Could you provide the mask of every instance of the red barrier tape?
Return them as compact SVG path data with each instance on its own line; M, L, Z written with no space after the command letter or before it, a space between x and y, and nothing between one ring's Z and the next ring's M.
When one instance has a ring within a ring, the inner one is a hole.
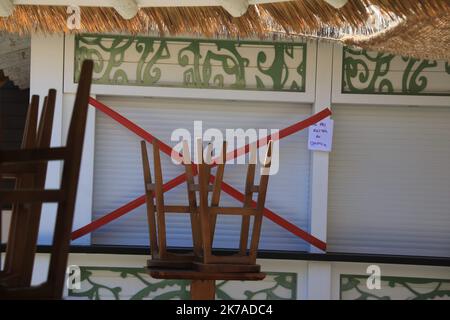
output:
M72 241L89 233L135 209L145 203L145 196L141 196L97 220L77 230L72 233ZM115 120L120 124L148 142L152 143L155 137L137 125L97 100L90 98L90 104L110 117ZM326 251L326 243L299 228L265 207L264 215L271 220L285 229L320 249ZM279 131L277 139L281 139L300 131L314 124L331 115L331 109L325 109L320 112L306 119ZM222 182L222 190L239 201L244 202L244 195L230 185ZM184 173L165 184L163 190L165 192L170 190L186 181ZM227 154L227 160L229 160L249 152L250 146L249 144L239 149L233 151ZM160 150L171 157L172 154L172 148L166 144L160 141ZM257 144L258 148L264 145L272 138L269 136L259 140Z
M281 217L269 209L264 208L264 216L275 223L288 231L320 249L326 252L326 243L317 238ZM222 182L222 186L221 189L240 202L244 202L245 198L244 194L243 194L229 184ZM252 206L256 208L256 202L252 200ZM211 178L212 182L215 180Z
M98 219L83 227L72 232L71 239L74 240L94 231L99 228L113 221L135 209L146 203L145 202L145 194L139 197ZM163 191L166 192L174 188L182 183L186 181L185 173L173 179L167 183L163 185Z

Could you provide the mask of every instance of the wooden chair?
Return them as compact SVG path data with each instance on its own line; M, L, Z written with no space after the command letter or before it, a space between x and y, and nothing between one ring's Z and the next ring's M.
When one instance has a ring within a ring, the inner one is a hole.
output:
M211 182L211 170L214 163L211 159L205 159L203 153L198 156L204 159L198 164L198 185L192 184L193 178L190 172L186 171L190 185L189 190L199 190L199 207L194 209L200 213L200 224L202 239L202 254L200 261L194 262L194 269L201 272L211 273L216 272L228 273L248 272L260 273L260 266L256 264L256 259L260 236L270 169L272 149L272 141L269 141L266 155L263 166L259 186L254 185L256 162L256 148L252 148L250 156L251 160L248 166L245 190L245 201L243 207L223 207L219 205L221 189L226 159L226 143L224 143L220 161L217 167L215 181ZM242 216L242 221L239 252L233 255L223 256L213 255L212 248L217 218L217 214ZM251 217L253 217L253 223L250 246L248 244ZM252 206L253 193L258 193L256 207ZM201 141L198 141L197 150L203 150ZM209 201L209 192L212 192L210 203ZM210 155L209 149L206 154Z
M178 269L163 264L168 260L160 255L156 256L160 264L149 265L147 269L150 275L157 279L179 279L190 280L191 300L211 300L215 298L215 281L223 280L255 281L264 279L265 274L260 271L260 266L255 264L260 235L271 162L272 142L269 142L266 157L262 169L260 182L258 186L254 185L256 165L256 148L251 148L251 163L248 167L247 173L245 198L244 207L221 207L219 203L226 159L226 143L224 143L218 163L212 160L212 145L208 146L207 153L208 157L204 159L202 143L199 139L197 145L199 164L193 164L189 157L188 142L183 142L183 160L186 172L189 206L185 207L179 206L176 212L190 213L194 242L194 257L189 268ZM217 218L218 214L237 215L242 217L242 222L239 252L226 256L218 256L213 253L212 248ZM144 168L146 179L147 200L153 205L153 190L160 194L162 188L157 182L153 188L148 173ZM155 228L154 206L150 206L149 216L153 226L150 227L151 242L157 243L156 231L160 231L161 227ZM250 246L248 245L251 217L253 217L253 223ZM217 164L215 179L212 179L211 170ZM258 194L256 205L254 207L252 198L254 193ZM154 147L154 154L160 154L156 143ZM196 185L194 177L198 172L198 182ZM163 206L166 212L170 211L170 206ZM155 166L158 167L159 160L155 158ZM196 243L201 245L199 249L195 247ZM165 241L165 228L164 224L163 233ZM197 205L197 191L199 195L199 200ZM198 237L196 242L194 232Z
M29 215L34 213L32 209L43 203L58 203L52 246L50 252L50 260L47 280L42 284L35 286L28 285L20 286L12 286L7 283L0 282L0 299L62 299L73 219L76 196L88 107L93 67L93 61L87 60L83 63L67 140L66 147L27 148L19 150L7 151L0 151L0 173L5 174L24 174L35 173L39 183L41 170L36 171L36 166L40 166L49 161L64 161L60 190L45 190L39 187L37 183L23 185L18 183L14 191L0 190L0 203L14 203L28 209ZM27 237L22 254L12 254L10 263L14 264L16 259L35 254L37 235L33 232L31 237ZM29 225L19 225L11 230L10 237L15 247L21 240L17 237L30 229ZM30 221L34 224L31 229L35 230L38 220L34 217Z
M165 204L164 199L159 143L156 139L153 143L153 152L155 172L155 183L153 183L147 155L146 143L142 140L141 147L149 229L152 258L146 265L150 268L194 269L200 272L219 273L260 273L260 266L256 264L256 255L258 248L269 176L268 172L271 164L272 141L269 142L263 169L265 173L261 175L260 183L256 187L254 183L256 166L256 148L251 148L251 162L248 166L246 184L245 201L243 207L223 207L219 205L221 193L221 185L223 180L226 158L226 142L224 142L221 153L215 161L212 160L212 145L208 146L207 154L210 158L205 158L203 154L203 148L201 140L197 140L200 163L196 164L192 163L187 141L183 141L183 160L186 176L189 206L173 206ZM242 221L239 252L230 256L213 255L212 248L218 214L227 215L237 215L242 216ZM193 244L193 252L185 255L171 253L167 251L165 213L190 213ZM211 183L211 169L218 161L215 180ZM248 244L251 217L254 217L250 246ZM258 194L256 207L251 206L254 192ZM194 175L198 172L198 183L195 183ZM199 203L197 203L197 191L199 195ZM211 202L208 195L211 191Z
M26 204L18 203L13 206L10 229L9 238L7 246L4 271L0 275L0 280L4 285L6 284L11 287L29 286L31 282L34 260L34 252L36 248L37 239L39 228L40 214L42 205L38 203ZM38 127L38 118L39 96L33 96L27 114L22 143L22 149L48 148L50 144L56 96L56 91L51 89L44 101L41 119ZM20 168L22 172L17 172L18 165L3 164L1 168L2 178L11 179L16 180L16 189L27 188L43 189L45 185L45 180L47 168L47 162L41 163L31 163L26 169L30 172L23 172L24 168ZM34 250L30 250L26 248L34 248ZM23 226L29 226L25 229Z

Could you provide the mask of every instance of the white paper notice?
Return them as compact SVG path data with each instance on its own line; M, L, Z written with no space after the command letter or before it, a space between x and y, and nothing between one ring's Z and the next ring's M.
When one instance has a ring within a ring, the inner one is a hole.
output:
M330 152L332 148L333 126L334 122L329 116L321 121L309 127L308 148L309 150Z

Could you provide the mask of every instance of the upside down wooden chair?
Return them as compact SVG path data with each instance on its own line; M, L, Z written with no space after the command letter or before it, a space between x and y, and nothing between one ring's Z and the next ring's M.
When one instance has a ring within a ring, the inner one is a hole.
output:
M183 269L193 268L202 272L260 272L260 266L256 264L256 258L259 242L271 162L272 148L272 141L269 141L264 161L259 185L255 186L256 156L256 148L251 148L250 161L247 171L245 190L245 199L243 207L224 207L219 205L226 160L226 152L227 144L224 142L220 156L214 161L205 158L203 152L199 152L199 164L195 165L191 161L187 142L183 141L183 160L185 169L189 206L166 205L164 201L163 180L160 155L159 142L155 139L153 143L153 156L155 176L155 182L153 183L145 140L141 142L141 148L150 242L152 260L148 260L148 267ZM212 254L212 248L218 215L236 215L242 217L239 251L231 256L220 256ZM168 252L166 234L166 213L190 213L193 244L193 252L185 255ZM211 173L212 167L217 165L216 175L213 183ZM258 196L255 207L251 206L255 192ZM203 150L202 143L199 139L197 150ZM209 145L206 154L210 156L212 146ZM195 183L194 175L198 172L198 183ZM199 195L199 203L197 204L197 191ZM250 223L253 216L253 223L250 229ZM208 200L211 192L211 201ZM247 241L250 234L250 243Z
M189 186L189 190L199 191L199 205L193 209L199 213L202 242L202 255L193 265L195 270L207 273L260 273L260 266L256 264L256 260L261 231L262 222L268 184L272 151L272 141L269 141L265 158L261 170L261 175L259 185L255 185L256 158L256 146L250 150L250 159L247 171L245 189L245 199L243 207L224 207L219 204L226 160L226 142L224 142L223 149L218 162L215 177L212 181L211 171L216 162L204 157L203 151L199 156L204 158L198 163L198 184L193 183L194 179L190 171L186 171ZM215 255L212 250L217 219L217 215L235 215L242 217L239 251L231 255ZM257 194L256 206L252 207L253 195ZM202 142L198 141L198 150L201 150ZM210 157L210 148L206 154ZM253 216L252 229L250 223ZM247 241L250 235L250 243ZM210 198L208 193L212 193Z
M93 67L93 61L87 60L83 63L81 72L70 125L68 133L66 147L48 147L48 127L50 120L44 117L50 115L48 108L43 114L37 140L43 145L35 144L25 145L23 149L10 151L0 151L0 175L10 175L18 177L15 190L0 190L0 203L14 203L14 212L16 217L11 226L7 247L7 257L5 261L7 268L2 275L5 281L0 278L0 299L58 299L62 298L73 220L74 211L88 107ZM44 283L34 286L30 286L30 263L33 259L35 254L41 207L42 203L54 203L58 204L52 244L51 245L48 275ZM60 188L56 190L44 190L45 170L47 161L64 161ZM54 93L47 98L47 106L53 103ZM31 234L23 239L23 235L29 232ZM18 223L25 218L26 224ZM24 257L27 262L20 263ZM24 175L31 178L24 180ZM32 128L26 128L32 133ZM29 141L35 141L31 136ZM15 248L21 248L16 253Z
M251 160L248 166L245 191L245 201L243 207L226 207L220 206L221 186L223 180L226 157L226 142L224 142L221 153L213 162L212 157L212 145L208 146L206 154L210 157L206 159L201 151L198 156L199 163L195 164L191 161L187 142L183 141L183 160L186 176L188 200L188 206L165 205L164 198L162 172L159 146L159 142L155 139L153 143L153 153L155 182L153 183L147 152L146 143L142 140L141 149L146 196L147 210L152 258L148 263L148 267L158 268L193 269L203 272L260 272L260 266L256 264L256 255L260 237L263 214L269 176L272 141L269 142L265 161L263 165L259 186L254 185L256 165L256 148L253 148L250 156ZM235 215L242 216L242 221L239 251L231 256L219 256L213 254L212 247L218 215ZM166 213L190 213L193 244L193 252L184 255L168 252L166 236ZM258 194L256 207L251 206L254 193ZM215 179L212 181L211 171L213 166L217 166ZM250 244L248 247L248 240L250 232L250 223L253 216L253 220ZM197 150L203 150L202 143L199 139ZM198 183L195 183L195 176L198 172ZM197 192L199 201L197 202Z
M243 207L228 207L220 206L220 198L226 160L226 143L224 143L220 154L216 159L212 160L212 144L207 147L207 157L204 157L202 140L197 140L198 159L197 164L192 163L187 141L183 141L183 163L185 168L189 206L169 206L164 204L161 165L160 165L158 141L153 141L153 151L155 167L155 184L152 183L145 142L142 142L142 149L146 195L151 247L153 259L148 261L147 270L151 276L158 279L181 279L190 280L191 299L196 300L215 299L215 280L261 280L265 277L256 261L271 163L272 147L272 141L269 141L266 156L262 165L259 185L255 185L256 157L256 147L251 149L250 162L248 166L245 190L245 199ZM174 256L161 254L161 248L166 249L165 213L190 213L193 241L193 252L184 259L180 259L180 255ZM231 255L224 256L215 254L212 249L218 215L228 215L241 216L242 220L239 250ZM217 166L214 180L211 174L212 168ZM255 206L253 202L254 193L258 194ZM194 182L198 173L198 183ZM248 240L250 235L250 245Z

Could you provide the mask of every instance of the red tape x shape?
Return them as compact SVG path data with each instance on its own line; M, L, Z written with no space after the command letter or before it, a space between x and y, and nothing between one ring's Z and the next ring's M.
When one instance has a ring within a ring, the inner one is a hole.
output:
M75 240L115 220L142 205L146 203L144 194L121 207L81 228L73 232L71 238ZM269 209L265 207L264 212L264 216L285 229L316 247L324 251L326 250L326 243L286 220ZM155 138L154 136L137 125L102 103L90 97L90 104L113 119L126 128L151 144ZM281 139L298 132L318 122L331 115L331 110L327 108L306 119L281 130L279 132L277 139ZM222 190L240 202L244 202L245 196L232 186L222 181ZM163 191L166 192L185 182L186 178L185 174L182 174L164 184ZM249 144L227 154L227 160L234 158L249 152ZM172 148L168 145L160 141L160 150L170 157L172 153ZM268 142L271 136L258 140L257 147L259 148Z

